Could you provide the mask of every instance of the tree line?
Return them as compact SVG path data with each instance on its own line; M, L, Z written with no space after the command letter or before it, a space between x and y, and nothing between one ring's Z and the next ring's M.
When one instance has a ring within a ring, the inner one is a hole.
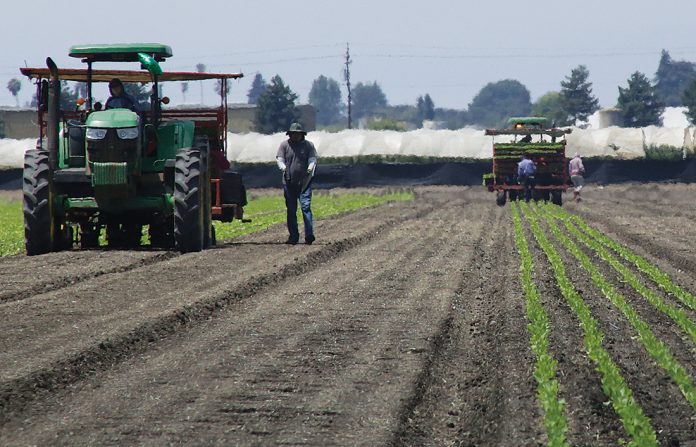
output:
M430 94L419 95L413 105L390 105L378 82L359 83L352 88L352 118L358 121L362 120L368 129L384 129L403 130L407 128L420 127L428 120L442 122L449 130L467 126L502 127L509 116L544 116L555 126L583 125L591 115L599 109L599 101L593 94L589 71L585 65L578 65L561 81L559 90L547 92L532 104L529 91L520 81L509 79L489 83L482 88L464 110L437 108ZM655 76L652 81L643 73L636 71L627 80L625 86L619 86L616 107L622 111L623 127L642 127L662 124L661 117L665 107L685 106L687 118L691 124L696 124L696 63L673 60L667 51L663 49ZM269 133L285 129L290 121L296 119L299 113L290 112L297 97L277 74L268 84L258 72L247 95L249 104L258 104L257 127L258 132ZM322 75L313 81L307 102L316 108L316 121L318 128L337 129L345 128L347 106L343 101L339 82ZM290 119L284 119L282 113L289 113Z
M582 125L600 106L593 93L587 66L578 65L560 83L560 90L547 92L532 104L529 90L518 80L506 79L486 84L476 95L466 109L436 108L433 98L427 93L417 96L414 104L391 105L378 82L360 82L352 87L352 119L370 129L384 129L403 130L420 127L427 121L440 121L446 128L455 129L467 126L492 127L503 126L509 116L545 116L554 126ZM666 106L685 106L689 123L696 124L696 63L673 60L666 49L662 51L657 70L652 80L637 70L626 80L626 86L619 86L616 106L622 111L624 127L642 127L650 125L661 125L661 116ZM300 114L297 104L298 97L278 74L267 82L260 73L256 73L247 95L248 103L258 105L254 130L267 134L286 130L290 123L299 119ZM340 83L334 79L322 75L313 81L307 100L316 109L316 124L319 129L338 130L346 127L347 104L343 101ZM65 109L73 107L77 98L86 96L85 85L77 82L71 89L64 81L60 104ZM126 91L138 101L144 103L148 101L149 91L141 84L125 84ZM22 82L13 77L6 86L17 101ZM189 82L181 82L181 89L184 100L189 89ZM196 71L206 72L205 64L196 64ZM203 88L201 83L200 96L203 104ZM221 86L218 82L215 90L220 93ZM36 97L31 102L35 107Z

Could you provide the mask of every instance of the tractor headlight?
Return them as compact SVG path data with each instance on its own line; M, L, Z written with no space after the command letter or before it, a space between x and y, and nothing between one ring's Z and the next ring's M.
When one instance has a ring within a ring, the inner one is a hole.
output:
M137 127L129 127L131 128L127 128L117 129L117 134L120 139L135 139L137 138L139 133Z
M101 140L105 138L107 134L107 129L95 128L87 128L86 133L86 138L89 140Z

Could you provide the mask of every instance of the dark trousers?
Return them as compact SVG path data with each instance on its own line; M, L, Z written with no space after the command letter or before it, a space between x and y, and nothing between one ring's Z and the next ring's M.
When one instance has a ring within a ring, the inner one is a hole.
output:
M312 190L310 185L305 191L301 191L301 186L292 186L284 185L284 194L287 213L287 226L289 234L289 239L296 242L299 240L299 232L297 218L297 212L298 200L302 212L304 227L305 238L314 235L313 230L313 218L311 208L311 202Z
M523 187L523 196L528 203L532 198L534 190L535 182L535 176L523 176L519 178L519 180Z

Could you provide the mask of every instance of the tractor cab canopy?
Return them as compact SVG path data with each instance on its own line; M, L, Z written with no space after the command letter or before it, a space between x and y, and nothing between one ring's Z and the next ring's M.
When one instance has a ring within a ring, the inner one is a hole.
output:
M150 55L154 60L160 62L173 55L171 48L166 45L155 43L134 43L132 44L98 44L80 45L72 46L69 52L69 56L79 58L84 62L94 62L98 61L107 62L140 62L139 53Z
M508 119L508 128L521 129L525 128L536 129L542 129L546 126L547 119L542 117L514 117Z
M561 137L572 132L571 129L550 128L546 129L547 119L543 117L513 117L508 119L507 128L503 129L486 129L484 134L489 136L504 135L548 135L554 138Z
M150 73L146 71L116 70L91 70L91 82L109 82L114 78L118 78L125 83L145 83L152 82ZM243 73L209 73L187 72L164 72L157 77L160 82L173 81L199 81L213 79L235 79L243 77ZM80 82L88 82L88 70L84 69L72 69L60 68L58 72L61 80ZM50 79L50 73L48 68L20 68L21 73L31 79L37 80L46 79Z

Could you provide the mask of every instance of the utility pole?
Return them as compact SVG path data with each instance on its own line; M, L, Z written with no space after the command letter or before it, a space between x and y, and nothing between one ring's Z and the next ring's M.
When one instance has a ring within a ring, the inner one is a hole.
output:
M344 75L344 79L346 83L347 89L347 96L348 118L348 129L352 129L352 100L350 78L350 65L352 61L350 57L349 47L349 43L347 43L346 46L345 64Z

